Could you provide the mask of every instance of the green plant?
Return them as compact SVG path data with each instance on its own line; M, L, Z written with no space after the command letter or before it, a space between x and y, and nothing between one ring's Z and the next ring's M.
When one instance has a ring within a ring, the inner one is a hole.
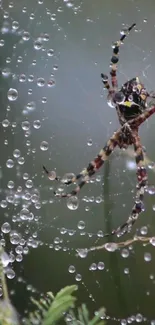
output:
M76 311L75 308L76 297L72 294L78 289L77 285L66 286L66 287L62 289L54 296L52 292L47 292L44 299L43 297L38 301L33 298L31 298L32 303L38 308L34 312L29 314L27 318L23 321L25 325L57 325L62 318L66 324L75 325L102 325L105 323L99 319L104 315L104 309L102 309L97 313L91 321L89 318L89 313L85 304L84 304L79 308ZM9 298L8 290L3 265L4 259L9 258L1 246L0 247L0 279L3 292L3 299L0 300L0 325L20 325L19 317ZM70 321L68 322L66 315L68 311L69 315Z
M76 297L73 296L73 293L79 288L75 285L71 285L73 286L68 286L62 289L57 293L55 298L51 292L47 292L46 298L37 301L31 298L32 302L37 306L37 309L34 313L30 313L28 318L26 322L26 325L56 325L62 318L65 323L73 325L104 325L104 321L101 321L101 317L104 316L105 311L103 308L97 313L91 321L89 318L89 313L85 304L82 304L82 306L76 310L75 307ZM68 315L70 319L69 322L65 316L68 311L70 311Z

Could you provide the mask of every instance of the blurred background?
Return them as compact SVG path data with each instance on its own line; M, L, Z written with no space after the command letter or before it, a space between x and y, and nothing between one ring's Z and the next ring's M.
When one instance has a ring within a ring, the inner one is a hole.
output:
M121 30L135 22L137 27L129 35L120 49L120 59L118 69L118 79L120 87L128 79L139 76L149 91L155 90L155 68L154 64L155 42L155 0L97 0L93 1L87 0L19 0L0 0L0 146L1 150L0 161L0 186L1 242L10 257L10 263L5 269L12 301L23 318L31 309L30 296L39 297L39 294L50 290L56 293L62 286L77 283L79 287L78 296L79 304L86 302L92 314L102 306L106 307L107 324L147 323L155 325L154 301L155 297L155 255L153 246L140 243L112 252L102 250L91 252L84 258L77 256L77 249L100 245L108 241L126 240L135 234L155 236L155 215L154 132L155 116L151 117L140 129L140 136L150 161L148 166L149 184L152 188L151 195L146 192L145 209L130 234L120 239L113 237L104 240L103 235L122 224L128 217L132 207L136 181L134 158L126 152L116 150L104 167L80 192L77 206L54 197L53 190L62 189L58 184L47 179L42 170L43 163L49 170L55 170L58 176L62 176L66 173L78 173L93 159L119 125L115 109L108 106L100 77L101 72L108 74L112 51L112 43L119 39Z

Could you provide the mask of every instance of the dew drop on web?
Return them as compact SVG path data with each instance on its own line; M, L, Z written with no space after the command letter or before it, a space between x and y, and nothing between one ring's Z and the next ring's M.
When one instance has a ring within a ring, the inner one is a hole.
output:
M8 222L4 222L6 223L3 223L1 227L1 231L4 233L9 233L11 231L11 227L9 223Z
M83 221L79 221L77 227L79 228L77 229L83 230L85 227L85 222Z
M78 196L72 196L68 198L67 201L67 206L69 210L77 210L79 206L79 201L77 197Z
M56 172L54 171L50 171L48 174L48 175L49 180L53 180L52 181L56 179Z
M117 243L106 243L105 245L105 249L110 252L113 252L117 250L118 248L118 247Z
M18 91L16 89L12 88L11 87L8 91L7 96L8 96L8 100L11 101L16 101L18 97Z
M150 262L152 258L151 253L147 252L145 253L144 254L144 259L146 262Z
M82 258L86 258L88 253L88 250L86 249L77 249L78 256Z
M40 145L40 149L43 151L47 151L49 147L49 145L47 141L42 141Z

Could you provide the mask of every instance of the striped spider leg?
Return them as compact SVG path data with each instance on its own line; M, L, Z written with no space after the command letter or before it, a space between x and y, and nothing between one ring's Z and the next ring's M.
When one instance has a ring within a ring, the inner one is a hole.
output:
M135 155L137 170L137 177L138 181L134 205L131 213L127 221L109 234L104 234L107 236L117 234L123 234L129 231L143 209L144 189L147 183L147 175L144 163L144 156L138 132L139 126L155 112L155 106L151 101L148 108L146 101L148 97L155 98L153 94L149 94L144 87L144 85L140 82L138 77L129 80L118 90L118 83L116 74L117 68L117 64L119 60L119 48L122 43L129 32L133 29L136 24L132 24L128 29L114 45L113 50L113 54L111 60L111 69L110 73L111 77L111 85L109 84L108 77L102 73L101 76L104 87L108 90L108 99L116 109L121 126L112 136L107 142L103 149L102 148L94 160L89 163L89 165L78 174L69 180L60 179L56 177L56 173L48 171L45 166L42 167L50 180L56 180L68 185L78 182L78 186L69 193L62 193L54 192L55 196L62 198L68 198L77 195L81 189L99 169L109 157L117 145L120 148L126 148L130 145L134 146Z
M122 225L115 229L110 233L104 235L107 236L117 234L124 234L130 230L135 222L138 218L143 209L144 189L147 184L147 174L144 162L144 156L142 147L138 133L139 126L147 120L151 116L155 113L155 106L150 107L152 108L147 109L141 114L137 117L131 120L116 131L113 135L107 142L103 149L99 153L95 159L90 163L89 163L88 167L81 171L81 173L76 176L66 183L66 185L72 184L78 180L82 177L82 180L76 188L72 192L68 193L64 193L60 194L55 192L55 196L63 198L63 197L68 198L77 195L81 188L88 182L92 175L94 175L109 157L112 152L116 146L122 147L132 145L134 146L136 164L137 166L137 177L138 183L136 189L137 189L135 198L135 202L130 215L127 221ZM51 174L44 166L44 169L49 178L53 180L54 178L50 178ZM54 179L59 180L58 177Z
M104 87L104 88L108 90L108 98L107 98L109 102L112 101L114 94L118 89L118 84L116 72L117 72L117 65L119 61L119 49L122 43L128 34L136 25L134 22L128 29L127 29L121 37L119 41L115 42L113 46L113 53L111 59L111 65L110 63L111 68L110 72L111 78L111 87L108 80L108 76L102 73L101 72L101 77Z

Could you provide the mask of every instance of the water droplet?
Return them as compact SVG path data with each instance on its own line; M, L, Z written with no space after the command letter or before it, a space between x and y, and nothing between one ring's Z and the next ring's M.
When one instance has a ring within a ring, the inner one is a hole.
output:
M10 258L8 254L7 253L3 251L1 255L1 259L3 267L7 267L10 262Z
M77 229L83 230L85 227L85 222L83 221L79 221L77 227L79 228Z
M150 253L146 252L145 254L144 252L144 259L146 262L150 262L152 258Z
M148 231L148 230L147 226L143 226L140 230L140 233L143 235L147 235Z
M44 141L42 141L40 145L40 149L43 151L47 151L49 147L48 142Z
M52 171L48 172L48 178L53 181L54 180L56 179L56 172L55 171Z
M150 239L150 243L154 246L155 246L155 237L153 237Z
M31 214L29 210L24 208L20 211L20 219L26 221L24 220L29 220L31 216Z
M17 21L13 21L12 24L12 28L13 30L17 30L19 27L19 23Z
M126 35L128 32L128 28L126 27L124 27L120 32L121 35Z
M79 202L77 196L72 196L68 198L67 201L67 207L71 210L77 210L79 205Z
M45 85L45 79L43 78L38 78L37 81L37 85L40 87L44 87Z
M129 268L125 268L124 270L124 274L129 274Z
M75 271L75 266L74 265L70 265L68 269L69 273L75 273L76 269Z
M11 227L9 223L8 222L4 222L6 223L3 223L1 227L1 231L4 233L9 233L11 231Z
M36 109L36 105L35 102L29 102L28 104L27 102L26 109L27 110L30 112L30 111L34 111Z
M112 243L107 243L105 244L105 248L107 251L114 252L116 249L117 251L118 246L117 243L110 242Z
M34 43L34 49L36 50L40 50L43 46L41 39L37 39Z
M19 262L21 262L23 260L23 256L20 254L19 253L16 257L16 261Z
M99 270L103 270L105 267L105 266L104 262L99 262L97 266Z
M7 96L9 101L13 101L17 100L18 96L18 91L16 89L10 88L8 91Z
M15 248L16 253L18 254L22 254L23 252L23 247L19 245Z
M142 322L143 321L143 317L140 313L136 315L136 322Z
M20 241L21 237L20 234L19 234L15 231L11 231L10 234L10 241L13 245L17 245Z
M13 189L14 187L14 182L10 180L8 183L8 185L7 185L9 189Z
M47 52L47 54L49 57L53 56L54 52L54 50L53 49L49 49Z
M6 275L8 279L13 279L15 276L15 272L10 268L9 267L6 271Z
M82 278L81 274L76 274L75 279L77 281L81 281L82 279Z
M21 127L22 125L22 129L25 131L29 130L30 126L30 123L27 121L23 121Z
M28 41L30 38L30 33L26 31L24 31L22 37L22 38L24 41Z
M2 71L2 75L4 78L8 78L11 74L11 72L9 68L3 68Z
M23 165L25 162L25 158L23 157L19 157L17 160L17 161L19 165Z
M21 154L20 150L19 149L15 149L13 152L14 159L15 158L19 158Z
M91 145L93 144L92 139L89 139L87 142L88 147L89 146L93 146Z
M95 201L98 205L99 204L102 202L102 198L99 196L100 197L96 197Z
M33 181L30 179L28 179L25 184L26 187L28 188L32 188L33 186Z
M149 186L146 188L146 192L151 195L154 195L155 193L155 186Z
M7 168L13 168L14 166L14 161L12 159L8 159L6 163Z
M127 258L129 256L129 252L128 249L124 249L126 248L122 249L121 254L121 255L123 258Z
M36 120L33 122L33 126L35 129L39 129L41 127L41 123L40 120Z
M2 121L2 126L6 128L7 127L9 126L10 122L9 123L8 119L6 119Z
M94 271L97 270L97 264L96 263L92 263L89 268L90 271Z
M77 249L78 255L79 257L83 258L87 257L88 251L87 249Z
M54 79L50 79L47 83L47 86L50 88L55 86L55 84L56 84Z

